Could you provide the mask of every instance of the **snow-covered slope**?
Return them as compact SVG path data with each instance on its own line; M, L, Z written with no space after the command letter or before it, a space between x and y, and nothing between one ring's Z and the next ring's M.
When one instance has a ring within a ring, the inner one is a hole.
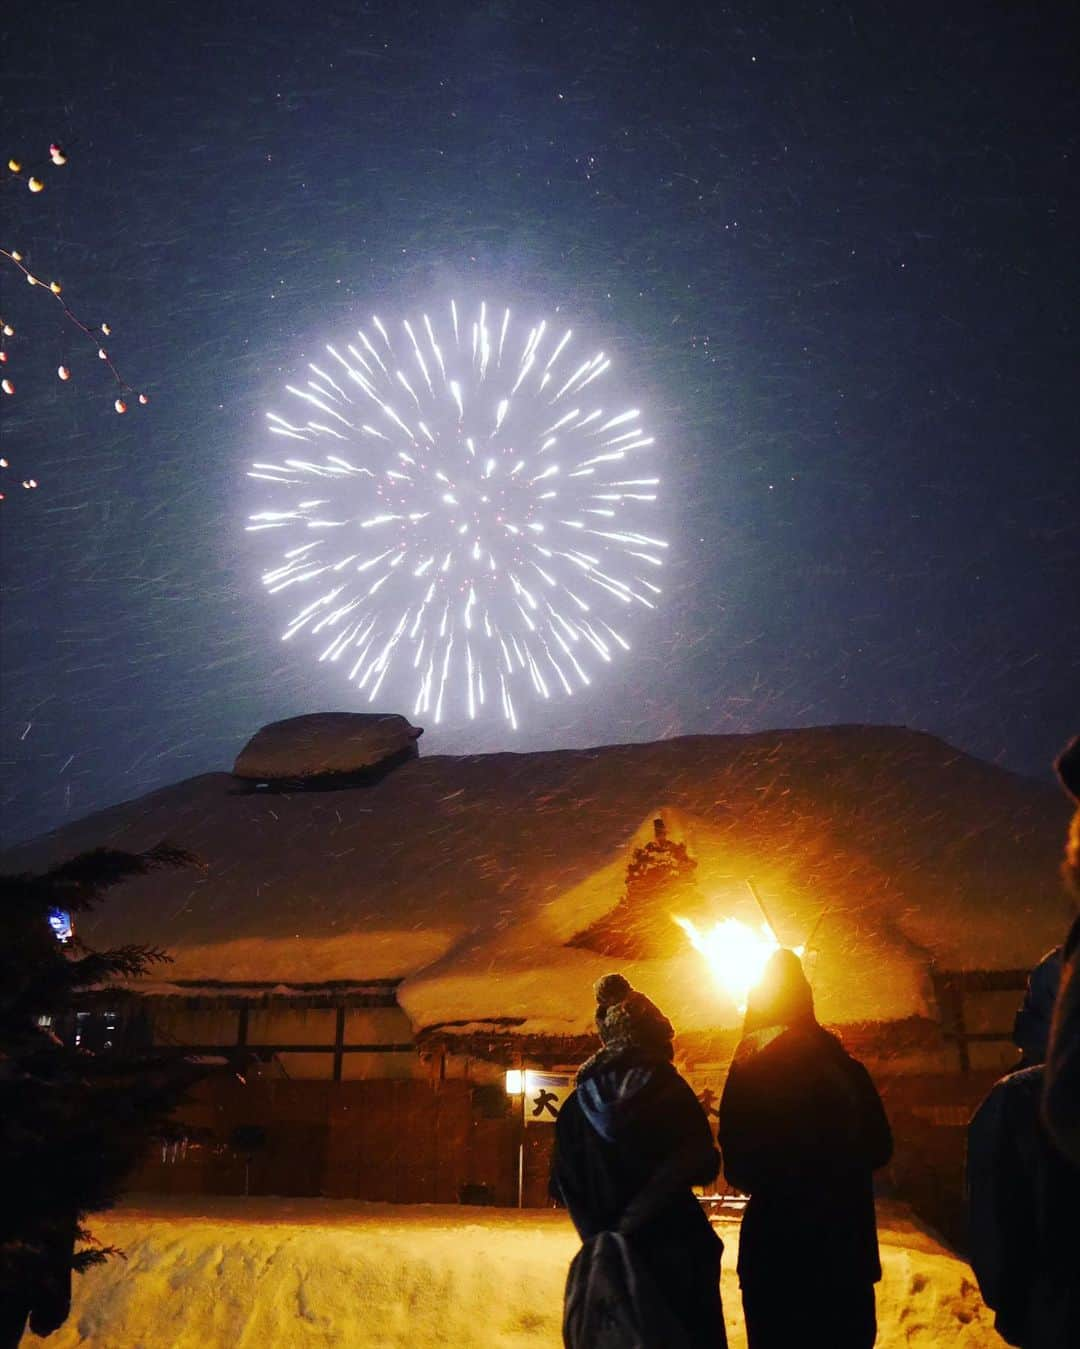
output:
M796 945L817 925L814 977L820 1015L837 1024L927 1013L927 968L1025 968L1060 938L1067 909L1056 875L1068 809L1054 789L982 763L931 737L897 728L837 727L735 736L704 736L583 751L426 758L406 762L377 783L338 791L261 794L226 773L194 778L91 816L6 855L4 869L35 869L100 843L141 849L165 837L197 852L207 870L158 875L126 885L82 929L90 941L151 941L175 953L175 978L296 982L405 976L400 997L417 1030L441 1022L521 1016L526 1030L578 1033L591 1025L591 981L616 961L564 943L619 903L629 852L650 837L657 814L696 857L696 916L758 918L744 881L753 879L782 941ZM659 955L628 970L683 1029L736 1023L735 1007L704 987L700 957L682 945L666 906L658 904L642 918Z
M439 1344L458 1349L554 1349L561 1344L561 1304L566 1271L579 1242L566 1215L550 1211L387 1206L326 1200L175 1198L153 1196L94 1221L96 1236L127 1253L77 1280L74 1309L66 1325L46 1342L28 1335L23 1344L47 1344L53 1349L260 1349L267 1346L391 1349ZM879 1349L979 1349L999 1343L968 1268L898 1211L879 1215L884 1280L878 1287ZM731 1349L746 1349L736 1274L738 1223L722 1222L718 1229L725 1245L721 1288ZM825 1338L806 1341L828 1343L828 1305L806 1309Z

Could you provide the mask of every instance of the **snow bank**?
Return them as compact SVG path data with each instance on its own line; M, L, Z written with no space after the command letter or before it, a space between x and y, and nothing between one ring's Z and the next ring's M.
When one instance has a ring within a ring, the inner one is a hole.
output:
M153 1196L132 1202L93 1224L100 1239L121 1246L128 1256L77 1280L75 1305L69 1323L46 1342L29 1335L24 1342L66 1349L261 1349L266 1345L401 1349L440 1344L456 1349L554 1349L561 1345L561 1301L565 1271L579 1243L564 1213L431 1206L405 1207L333 1201ZM894 1206L880 1214L884 1278L878 1292L881 1349L917 1346L970 1349L999 1343L968 1268ZM738 1222L721 1220L719 1229L725 1244L723 1292L732 1349L746 1349L735 1271Z

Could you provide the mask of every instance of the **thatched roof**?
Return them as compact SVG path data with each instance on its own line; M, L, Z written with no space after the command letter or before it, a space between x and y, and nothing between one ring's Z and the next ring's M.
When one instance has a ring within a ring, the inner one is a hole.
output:
M677 900L699 916L759 918L744 881L753 879L782 941L797 945L818 923L811 962L820 1015L835 1024L932 1015L928 970L1026 968L1061 937L1068 907L1056 876L1069 807L1055 789L978 761L929 736L898 728L838 727L731 736L704 736L580 751L427 758L407 761L379 781L338 791L259 794L226 773L196 777L88 817L8 853L3 869L38 869L101 843L141 850L165 837L202 857L206 872L160 873L125 885L80 926L90 942L147 941L167 947L177 959L168 977L195 980L310 982L404 978L399 997L416 1028L518 1019L523 1033L578 1036L590 1027L593 979L619 961L569 942L618 906L630 852L650 838L658 815L698 862L692 888ZM671 920L669 896L626 916L646 957L625 968L683 1030L735 1024L735 1007L715 991Z

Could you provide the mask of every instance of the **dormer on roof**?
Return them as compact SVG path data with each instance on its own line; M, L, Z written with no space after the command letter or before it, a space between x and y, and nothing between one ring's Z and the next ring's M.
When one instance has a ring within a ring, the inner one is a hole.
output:
M399 714L327 712L299 716L268 724L255 733L237 757L232 773L258 789L283 791L307 790L326 791L371 784L405 761L418 757L418 737L424 733Z

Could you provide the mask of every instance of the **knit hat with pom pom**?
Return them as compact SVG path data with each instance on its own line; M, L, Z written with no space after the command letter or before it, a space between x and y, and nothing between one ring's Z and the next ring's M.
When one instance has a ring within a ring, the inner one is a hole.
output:
M643 993L633 989L624 976L614 973L603 976L594 987L597 1004L596 1023L601 1040L607 1048L637 1047L670 1059L673 1055L674 1028L655 1004Z

